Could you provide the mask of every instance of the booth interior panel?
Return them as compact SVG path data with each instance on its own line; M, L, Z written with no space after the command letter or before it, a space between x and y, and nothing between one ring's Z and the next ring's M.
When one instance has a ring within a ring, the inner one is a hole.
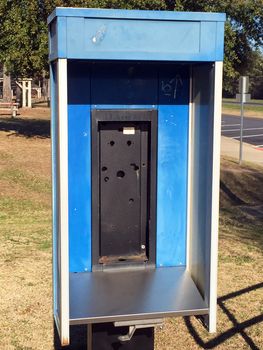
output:
M156 256L156 266L184 266L186 262L186 233L187 211L187 186L189 97L189 65L167 64L144 64L104 62L96 63L73 60L69 61L68 96L69 149L69 200L70 272L91 271L91 249L90 245L91 229L91 207L90 203L91 189L91 142L90 125L92 117L90 108L97 109L99 105L102 110L106 107L113 110L117 105L121 111L134 110L134 106L145 107L156 106L158 117L158 142L157 171L158 179L157 183L158 203L157 207Z
M69 270L72 272L91 271L91 133L90 110L90 99L89 66L79 62L73 63L69 61L68 70L69 74L68 83L68 144L69 152L68 161L69 165L68 176L69 186L68 190L69 200Z
M171 268L148 269L136 269L132 270L83 273L70 273L70 324L77 324L96 323L105 322L146 319L150 319L171 316L207 314L208 310L207 306L197 289L189 274L184 267L169 267Z
M186 233L187 211L187 168L188 160L189 94L189 66L182 67L177 66L173 67L168 66L161 69L159 77L159 96L158 119L158 162L157 185L157 254L156 263L157 267L164 266L178 266L186 264Z
M211 189L212 170L213 148L213 118L214 114L213 105L213 90L214 72L212 64L193 65L193 116L192 149L192 168L194 169L192 181L192 187L193 191L191 195L192 199L191 219L189 260L190 264L190 269L192 277L202 294L206 299L209 293L210 255L211 227L211 200L212 196Z
M91 63L91 99L93 105L118 105L122 108L129 108L133 105L156 105L158 101L158 67L144 63L120 62L103 62L99 63Z

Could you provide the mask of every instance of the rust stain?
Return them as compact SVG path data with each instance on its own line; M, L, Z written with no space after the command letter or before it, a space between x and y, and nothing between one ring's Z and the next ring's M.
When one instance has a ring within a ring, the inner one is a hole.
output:
M61 340L61 344L62 346L66 346L70 344L69 338L67 337L63 337Z
M102 264L110 264L126 262L128 263L131 262L144 262L148 261L148 258L145 253L141 253L141 254L130 255L116 256L103 256L99 259L99 263Z

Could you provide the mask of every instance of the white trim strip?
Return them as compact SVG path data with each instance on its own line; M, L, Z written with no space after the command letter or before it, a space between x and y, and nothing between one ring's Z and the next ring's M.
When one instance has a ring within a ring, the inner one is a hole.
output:
M219 196L220 174L220 152L221 130L221 122L222 88L222 78L223 62L215 62L214 92L214 108L213 131L213 157L212 180L212 192L211 225L211 238L210 261L210 284L209 307L209 332L216 332L217 303L217 275L218 253L218 232L219 210Z
M191 194L192 190L192 141L193 143L192 136L192 132L193 104L192 100L193 92L192 93L193 80L192 67L190 68L189 87L189 108L188 131L188 161L187 184L187 214L186 247L186 270L189 271L190 266L190 243L191 221L191 204L192 198Z
M67 59L58 59L58 109L59 131L59 177L60 189L59 193L60 209L59 221L60 247L60 272L60 333L61 345L69 345L69 279L68 234L68 126L67 103Z
M259 134L255 135L246 135L244 136L243 134L242 138L250 138L263 136L263 134ZM238 137L232 137L232 139L240 139L240 136L236 136Z

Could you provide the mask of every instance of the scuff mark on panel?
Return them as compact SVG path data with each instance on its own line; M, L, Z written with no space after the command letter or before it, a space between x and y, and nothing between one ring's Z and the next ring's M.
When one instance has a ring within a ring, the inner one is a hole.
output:
M99 28L94 36L92 36L91 40L93 44L97 45L101 43L103 40L106 34L107 29L105 24Z

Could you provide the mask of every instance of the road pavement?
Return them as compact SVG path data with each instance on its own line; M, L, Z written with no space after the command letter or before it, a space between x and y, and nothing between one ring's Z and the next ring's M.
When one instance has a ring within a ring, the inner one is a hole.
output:
M249 117L244 117L243 140L245 142L255 146L253 147L263 148L263 118ZM235 140L240 141L240 117L236 116L229 115L223 114L222 117L222 135L231 138Z

